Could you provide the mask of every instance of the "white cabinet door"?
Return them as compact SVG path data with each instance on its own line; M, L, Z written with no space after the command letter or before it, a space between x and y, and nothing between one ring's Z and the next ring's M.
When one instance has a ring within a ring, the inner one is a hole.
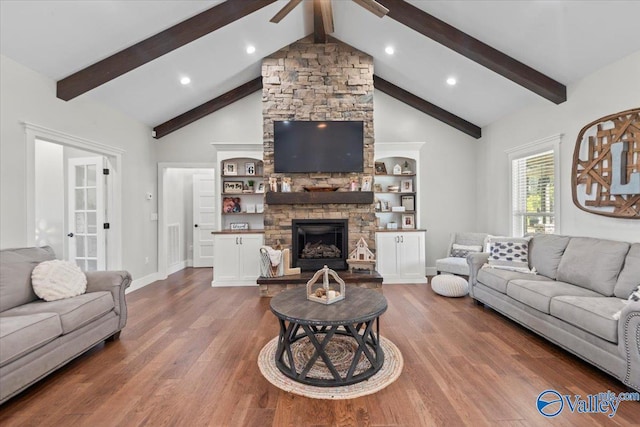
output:
M263 234L244 234L239 236L240 258L240 263L239 278L244 282L255 285L257 279L260 275L260 266L261 256L259 251L261 246L263 246Z
M377 270L383 278L383 284L394 283L427 283L425 272L425 234L421 231L413 232L382 232L376 233L377 265Z
M425 273L425 241L423 232L407 232L398 234L399 239L398 248L398 257L399 269L402 275L406 279L415 279L426 282Z
M381 232L376 234L376 256L377 270L386 282L391 279L399 274L397 258L397 243L398 237L396 233Z
M214 263L213 280L212 284L217 285L232 282L238 280L239 263L240 261L239 248L237 242L238 236L230 234L218 234L214 236Z
M259 250L263 243L263 234L218 234L214 235L214 262L212 286L257 286L256 280L260 275L260 254Z

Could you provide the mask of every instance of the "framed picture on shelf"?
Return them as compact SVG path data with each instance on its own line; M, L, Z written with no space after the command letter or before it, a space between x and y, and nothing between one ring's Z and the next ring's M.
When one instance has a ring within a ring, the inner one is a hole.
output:
M245 163L245 175L252 176L254 176L256 173L256 164L253 162L249 162Z
M387 173L386 166L384 162L375 162L375 174L378 175L386 175Z
M413 195L409 195L407 196L402 196L401 199L401 206L403 206L404 207L406 211L414 211L415 209L415 199Z
M255 192L258 193L264 193L265 191L265 183L262 181L261 181L257 183L257 186Z
M230 223L230 229L233 230L249 230L249 223L243 222L241 223Z
M240 213L241 211L241 204L240 206L241 199L238 197L224 197L223 200L223 206L222 211L225 213Z
M374 184L374 192L380 193L384 190L382 190L382 185L378 183Z
M372 189L372 176L363 176L362 179L361 191L371 191Z
M402 217L402 228L405 229L413 229L415 228L414 215L412 214L403 214Z
M228 193L232 194L237 193L242 193L244 188L244 183L241 181L223 181L223 193Z
M411 179L405 179L401 181L400 193L401 192L413 192L413 180Z
M224 162L223 165L223 174L226 175L233 176L238 174L237 169L237 164L234 162Z

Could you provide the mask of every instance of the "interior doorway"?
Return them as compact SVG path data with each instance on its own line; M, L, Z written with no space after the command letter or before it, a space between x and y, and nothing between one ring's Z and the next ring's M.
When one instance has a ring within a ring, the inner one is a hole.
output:
M159 163L158 168L158 274L162 278L187 267L213 267L213 241L211 231L217 228L215 172L215 165L211 163Z
M57 258L78 261L84 270L122 270L121 180L122 150L25 122L27 161L26 169L27 185L27 244L37 246L49 245L54 249Z

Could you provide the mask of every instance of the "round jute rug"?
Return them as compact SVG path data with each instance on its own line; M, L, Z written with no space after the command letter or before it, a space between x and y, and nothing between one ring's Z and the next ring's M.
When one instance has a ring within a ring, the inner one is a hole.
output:
M403 366L403 357L398 348L390 341L384 337L380 337L381 344L385 357L383 366L377 373L368 379L352 385L331 387L318 387L300 383L284 375L277 367L275 361L275 354L277 347L278 337L275 337L264 346L258 357L258 366L263 376L271 383L282 390L309 398L337 400L344 399L350 399L372 394L384 388L395 381L401 374ZM328 349L332 354L332 362L335 355L338 359L336 367L340 372L345 366L341 359L345 359L344 354L353 350L346 337L336 336L334 340L333 349ZM306 357L313 352L312 347L308 339L303 339L293 351L295 360ZM325 378L330 373L322 361L317 361L311 371L317 377ZM360 358L358 372L362 364L368 364L368 360Z

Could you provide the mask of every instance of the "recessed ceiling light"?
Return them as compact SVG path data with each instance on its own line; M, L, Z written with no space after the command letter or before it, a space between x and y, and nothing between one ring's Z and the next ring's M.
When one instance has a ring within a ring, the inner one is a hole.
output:
M180 83L183 85L188 85L191 81L191 79L189 77L185 76L180 79Z
M456 85L457 81L456 78L452 77L448 77L450 78L447 78L446 83L451 86L452 86Z
M395 52L393 47L392 46L388 46L385 48L385 52L390 55L393 55L394 53Z
M246 50L247 54L253 54L256 50L255 46L251 45L247 46Z

